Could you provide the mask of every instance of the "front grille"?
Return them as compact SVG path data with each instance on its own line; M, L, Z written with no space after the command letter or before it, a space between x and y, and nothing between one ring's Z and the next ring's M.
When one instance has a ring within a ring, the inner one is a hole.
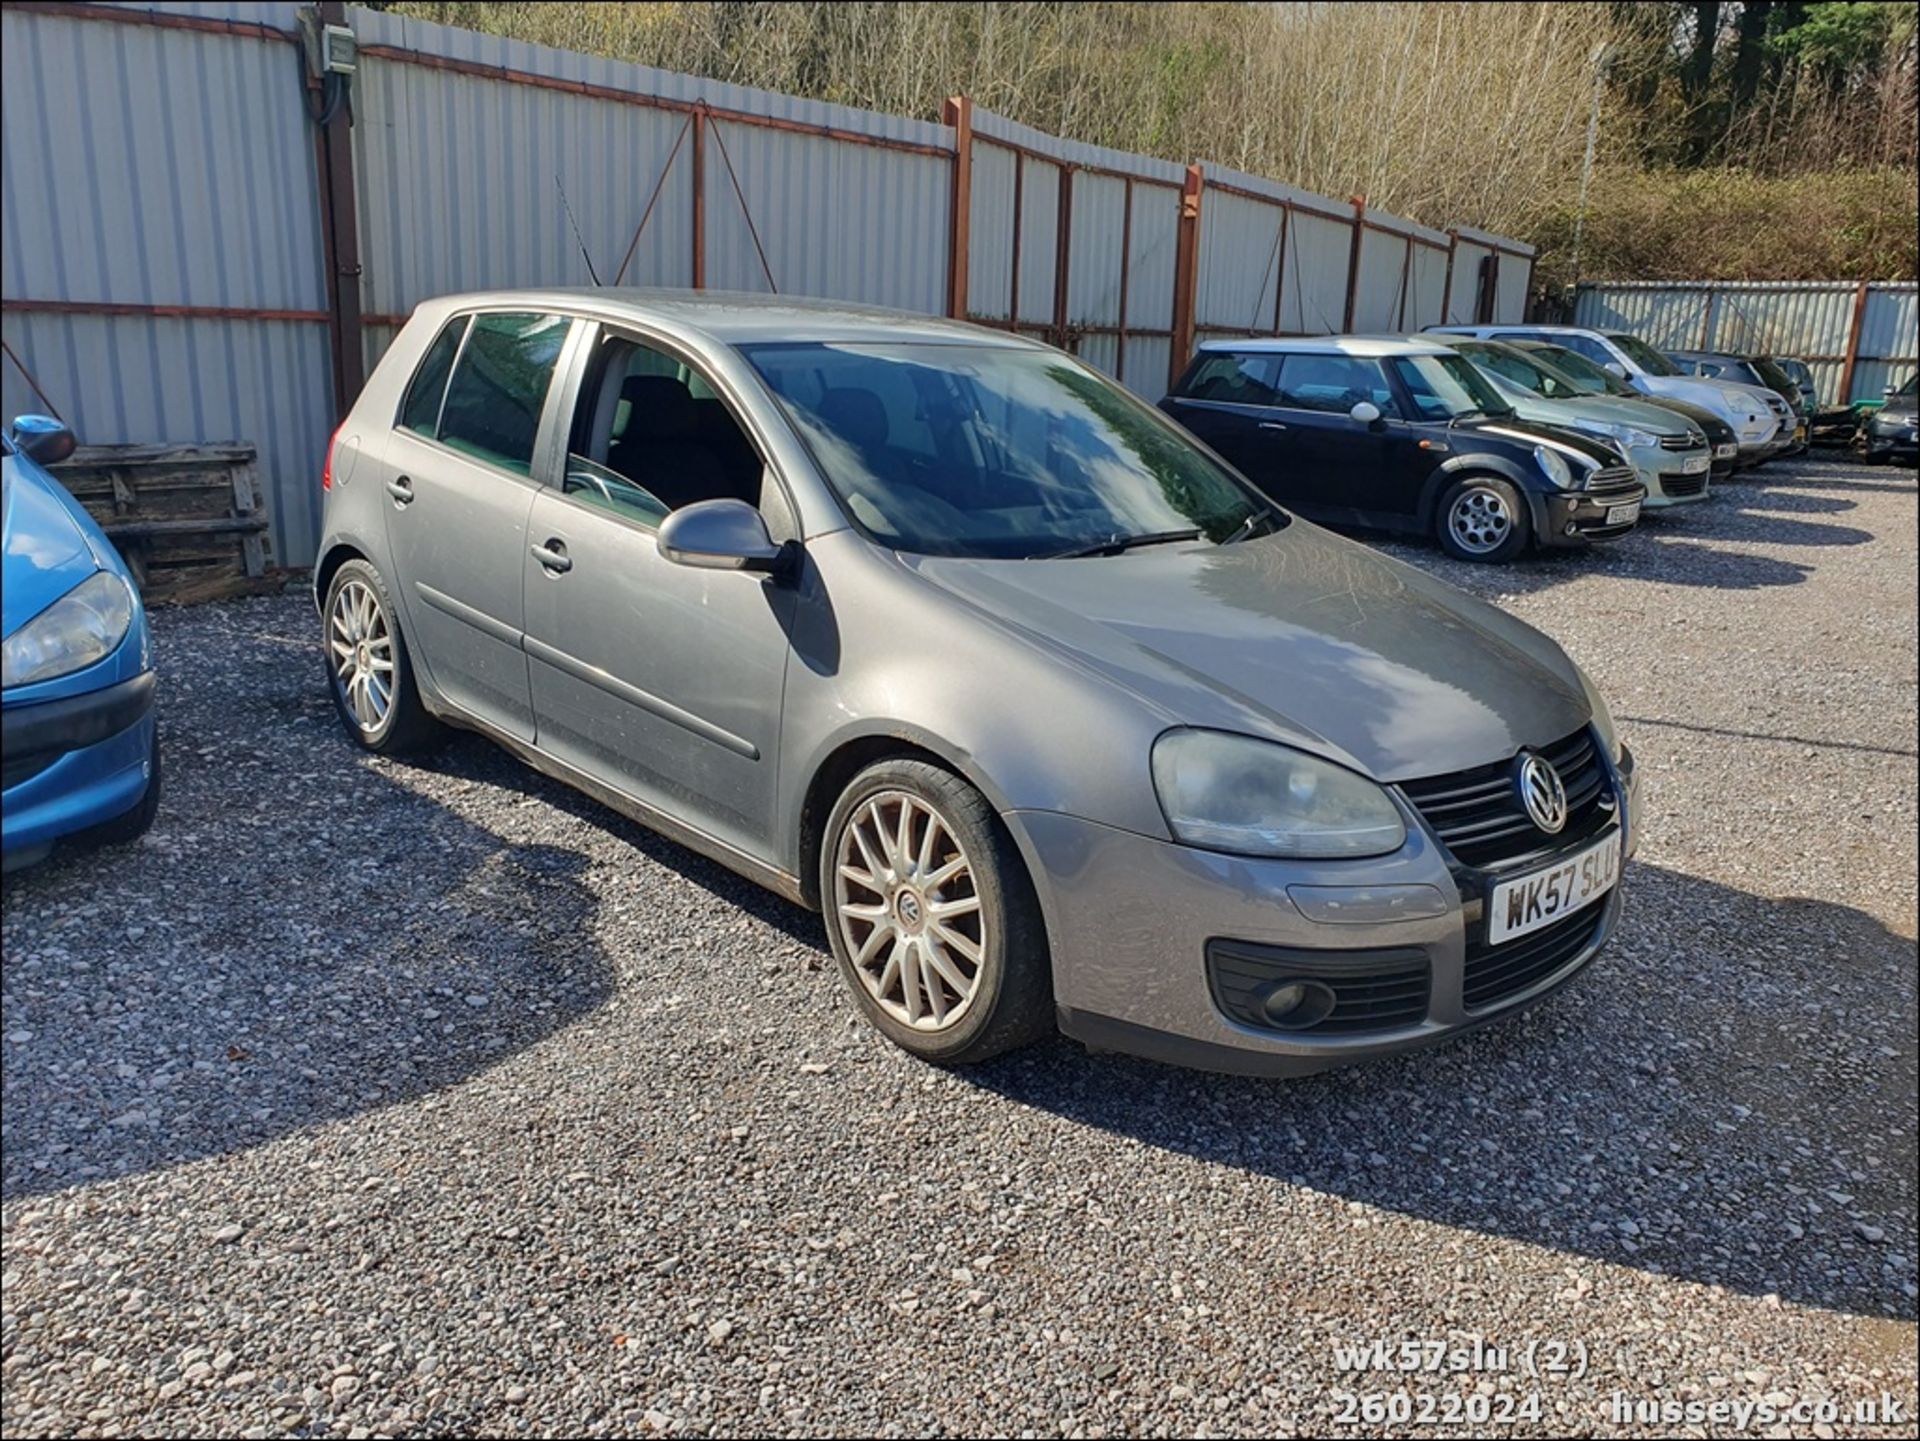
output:
M1484 921L1470 930L1464 961L1463 1002L1467 1010L1483 1010L1524 992L1563 968L1591 944L1605 917L1610 898L1604 896L1578 912L1526 936L1490 948L1484 941Z
M1708 477L1704 474L1688 476L1663 474L1660 478L1661 487L1667 496L1677 498L1693 496L1703 492L1708 482Z
M1588 480L1586 490L1589 495L1602 500L1610 493L1630 492L1639 488L1636 474L1630 466L1606 467L1595 471Z
M1428 1013L1431 984L1429 960L1423 949L1409 947L1345 952L1289 948L1226 940L1209 941L1206 954L1210 985L1218 1008L1237 1022L1282 1034L1347 1034L1395 1030L1421 1023ZM1263 1007L1275 988L1295 979L1324 985L1334 998L1331 1010L1310 1025L1277 1025Z
M1668 435L1660 438L1660 447L1668 451L1682 452L1704 447L1707 443L1704 434L1690 433L1685 435Z
M1535 825L1522 805L1514 778L1514 758L1443 776L1402 783L1401 790L1457 861L1472 867L1500 866L1524 860L1566 845L1602 828L1613 814L1613 798L1605 764L1588 730L1584 728L1540 751L1561 775L1567 792L1569 817L1561 832L1548 836Z

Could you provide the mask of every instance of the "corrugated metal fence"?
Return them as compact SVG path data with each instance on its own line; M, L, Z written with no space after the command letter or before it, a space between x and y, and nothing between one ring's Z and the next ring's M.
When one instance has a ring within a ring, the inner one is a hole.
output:
M1808 361L1823 405L1840 407L1862 399L1878 399L1887 387L1912 377L1920 360L1920 289L1914 282L1582 282L1576 296L1574 324L1631 330L1659 348L1776 354Z
M1438 320L1522 319L1533 249L1477 230L1435 231L1377 210L1215 167L1188 166L1058 139L954 99L939 125L806 100L352 8L341 15L360 43L349 116L322 130L291 3L151 3L141 7L20 0L0 12L9 64L0 170L7 197L0 411L57 408L90 443L248 439L258 444L279 561L306 564L317 540L319 460L340 404L421 298L469 288L587 283L574 223L602 281L822 296L967 317L1068 347L1150 399L1159 397L1201 337L1415 329Z

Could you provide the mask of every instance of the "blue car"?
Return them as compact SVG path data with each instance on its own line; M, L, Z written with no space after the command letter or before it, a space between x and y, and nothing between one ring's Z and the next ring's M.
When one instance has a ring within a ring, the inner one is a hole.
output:
M0 506L4 511L3 599L0 603L0 771L0 852L8 872L44 858L57 840L97 844L131 841L150 827L160 796L160 761L150 634L138 590L125 563L89 515L44 467L73 452L74 434L56 419L24 415L0 439Z

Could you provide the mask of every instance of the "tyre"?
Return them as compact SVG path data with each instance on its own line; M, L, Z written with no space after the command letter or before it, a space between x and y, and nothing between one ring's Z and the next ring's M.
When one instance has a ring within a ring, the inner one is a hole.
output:
M159 807L162 788L162 765L159 727L157 721L153 727L147 787L139 803L123 814L88 829L79 839L83 844L91 846L110 846L128 843L138 839L151 828Z
M355 559L342 563L329 585L323 618L323 640L329 687L337 712L348 734L362 747L378 754L409 754L425 749L441 737L442 727L422 704L393 604L379 572L365 560Z
M831 813L820 850L820 892L832 949L844 979L867 1018L900 1047L925 1060L949 1065L979 1062L1039 1039L1054 1029L1053 995L1044 926L1029 875L1010 835L981 794L955 775L927 762L898 758L874 764L853 778Z
M1453 484L1442 496L1436 509L1435 534L1443 550L1458 559L1482 563L1506 563L1521 555L1529 543L1531 528L1530 512L1525 500L1511 483L1491 476L1469 476Z

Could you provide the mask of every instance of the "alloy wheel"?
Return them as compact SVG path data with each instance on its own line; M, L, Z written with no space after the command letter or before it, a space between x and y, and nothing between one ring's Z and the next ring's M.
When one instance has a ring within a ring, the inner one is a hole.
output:
M329 648L335 680L345 707L363 733L373 734L383 726L392 707L394 676L393 636L382 604L370 586L356 578L341 587L334 600L329 619Z
M1491 489L1470 489L1456 498L1448 514L1449 532L1461 548L1475 554L1486 554L1498 549L1507 539L1513 528L1513 517L1503 497Z
M887 790L863 800L846 823L836 845L835 915L853 970L874 1002L896 1021L920 1031L941 1031L959 1022L979 994L989 936L972 864L950 824L924 799L900 790Z

